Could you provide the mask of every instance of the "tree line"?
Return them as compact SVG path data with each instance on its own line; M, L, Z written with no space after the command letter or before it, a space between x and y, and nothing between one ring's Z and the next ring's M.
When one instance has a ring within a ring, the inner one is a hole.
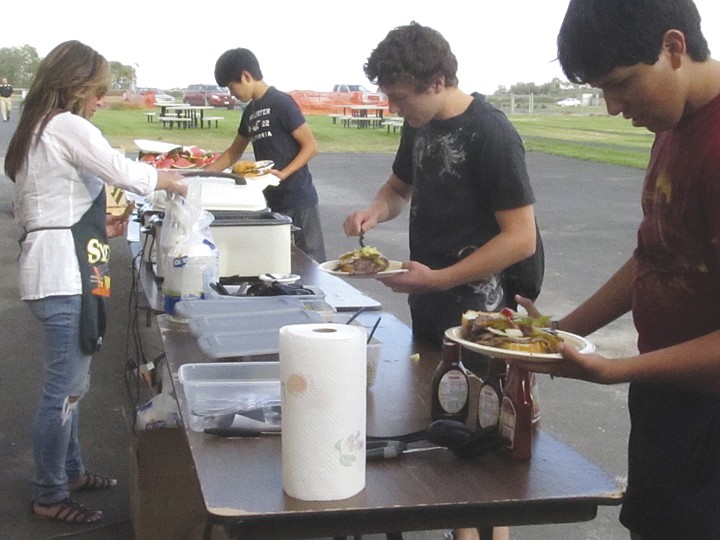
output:
M10 47L0 48L0 78L6 78L15 88L29 88L41 60L35 48L29 45L19 47ZM520 95L555 96L576 95L591 88L587 85L578 85L554 78L550 82L543 84L538 84L531 82L518 82L508 87L500 85L493 95L502 95L511 94ZM133 66L114 61L109 61L113 75L112 89L130 89L136 81L136 72Z
M503 85L498 86L493 95L505 95L509 94L522 95L549 96L555 97L562 96L575 96L579 94L593 91L597 94L598 90L592 90L590 85L585 84L581 85L562 80L556 77L549 82L544 84L538 84L531 82L519 82L512 85L508 88Z
M16 88L28 88L34 78L42 58L40 58L35 48L29 45L24 45L20 47L8 47L0 48L0 78L6 78L11 85ZM112 88L123 89L130 88L136 80L136 73L134 67L114 61L109 61L113 77Z

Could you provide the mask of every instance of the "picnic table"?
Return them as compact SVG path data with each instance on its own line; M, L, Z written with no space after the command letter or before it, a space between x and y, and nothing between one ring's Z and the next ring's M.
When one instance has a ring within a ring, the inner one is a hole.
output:
M215 108L211 106L198 106L170 104L158 104L161 110L158 119L164 127L168 126L171 128L175 127L191 128L204 127L207 120L209 128L213 120L217 128L218 123L223 117L214 116L205 118L205 112Z
M342 109L342 114L333 114L329 115L333 118L333 123L337 123L337 119L341 121L344 127L355 126L359 128L365 128L369 127L376 128L383 126L383 120L385 113L390 110L388 106L367 104L344 104L340 106Z

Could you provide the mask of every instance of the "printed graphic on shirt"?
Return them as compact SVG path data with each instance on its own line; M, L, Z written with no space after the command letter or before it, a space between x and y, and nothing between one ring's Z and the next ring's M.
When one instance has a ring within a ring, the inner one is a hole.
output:
M453 132L437 137L431 137L419 136L416 141L415 146L415 157L416 167L423 172L430 172L436 175L441 181L449 176L458 176L457 171L458 166L466 161L466 146L462 140L461 133ZM424 171L424 166L428 166L430 163L433 167L434 171Z
M87 244L87 259L92 271L90 278L90 282L93 286L91 293L96 296L105 297L110 297L110 279L108 266L110 249L109 245L96 238L91 238Z
M270 123L271 109L269 108L262 108L252 113L249 118L249 130L251 143L261 139L272 137L272 132Z

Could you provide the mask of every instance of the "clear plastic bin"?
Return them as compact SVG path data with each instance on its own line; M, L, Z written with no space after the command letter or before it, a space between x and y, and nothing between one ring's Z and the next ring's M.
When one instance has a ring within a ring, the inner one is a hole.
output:
M227 427L232 421L238 411L253 411L280 402L280 368L278 362L214 362L184 364L179 368L178 376L186 397L186 420L193 431L201 431L209 427Z

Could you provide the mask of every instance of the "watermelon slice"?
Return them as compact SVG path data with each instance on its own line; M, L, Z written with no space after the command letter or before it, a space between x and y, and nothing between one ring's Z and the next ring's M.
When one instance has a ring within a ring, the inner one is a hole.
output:
M185 153L190 157L196 159L204 157L206 153L205 151L196 146L190 146L185 148Z
M174 168L187 169L196 167L195 163L181 156L174 159L172 166Z
M155 163L155 167L159 169L169 169L173 167L174 161L173 159L167 158L159 158Z

